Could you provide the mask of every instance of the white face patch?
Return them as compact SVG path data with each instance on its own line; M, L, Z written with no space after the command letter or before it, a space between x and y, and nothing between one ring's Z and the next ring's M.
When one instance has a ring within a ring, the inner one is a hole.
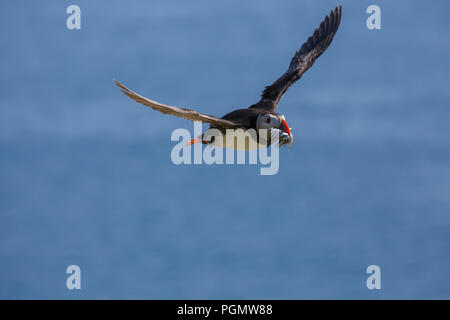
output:
M272 114L264 114L258 116L256 124L256 128L257 130L264 129L274 129L274 128L278 129L280 126L280 121L278 117Z

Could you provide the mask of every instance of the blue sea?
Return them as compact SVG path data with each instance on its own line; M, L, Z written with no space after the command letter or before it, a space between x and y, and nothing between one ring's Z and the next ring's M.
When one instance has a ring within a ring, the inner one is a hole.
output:
M0 299L450 299L450 36L450 1L299 1L295 0L221 1L102 1L4 1L0 15ZM260 176L260 165L173 165L170 154L175 144L170 138L175 128L193 129L192 123L148 109L125 97L112 82L113 78L150 99L218 116L256 103L263 88L278 78L287 68L294 53L335 5L343 3L341 26L330 47L285 95L278 110L294 130L294 147L281 149L278 175ZM73 3L81 8L81 30L68 30L66 8ZM366 8L373 3L381 8L381 30L368 30ZM67 290L67 266L76 264L81 270L81 290ZM366 268L375 264L381 269L381 289L368 290Z

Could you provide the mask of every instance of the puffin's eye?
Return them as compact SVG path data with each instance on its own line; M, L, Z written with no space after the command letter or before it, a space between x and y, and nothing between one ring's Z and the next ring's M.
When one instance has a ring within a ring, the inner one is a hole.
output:
M270 117L267 117L265 121L268 125L271 121Z

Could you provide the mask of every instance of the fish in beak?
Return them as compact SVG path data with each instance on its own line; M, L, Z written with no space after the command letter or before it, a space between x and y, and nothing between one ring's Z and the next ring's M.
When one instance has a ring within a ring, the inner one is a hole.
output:
M287 123L284 118L281 119L280 132L280 146L289 144L290 147L292 147L293 141L293 137L291 133L290 129Z

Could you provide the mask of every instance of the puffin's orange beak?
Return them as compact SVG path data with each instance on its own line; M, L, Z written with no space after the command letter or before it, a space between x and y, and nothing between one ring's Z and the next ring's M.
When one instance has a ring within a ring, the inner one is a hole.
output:
M290 129L288 125L284 119L281 119L282 123L283 130L291 137L291 134Z

